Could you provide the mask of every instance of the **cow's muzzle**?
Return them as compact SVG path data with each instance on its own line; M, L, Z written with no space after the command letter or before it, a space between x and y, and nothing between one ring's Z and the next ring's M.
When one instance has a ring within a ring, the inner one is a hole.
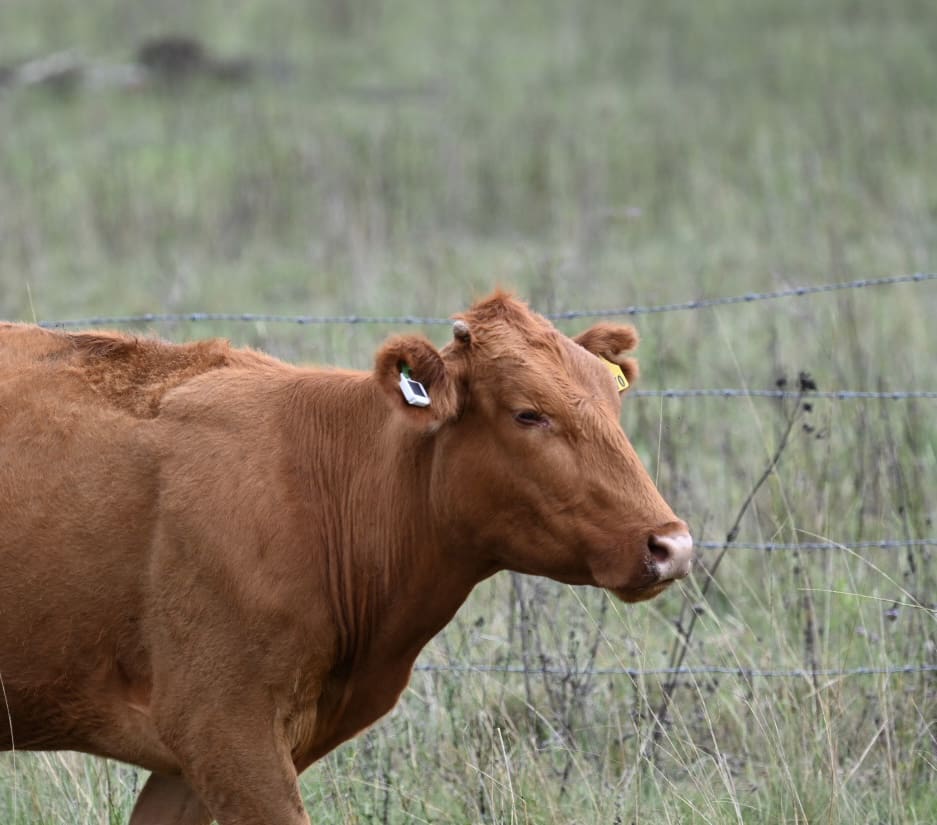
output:
M654 531L649 537L647 543L650 556L650 566L657 576L659 583L670 582L687 576L692 568L694 557L693 540L684 522L676 522L670 529Z

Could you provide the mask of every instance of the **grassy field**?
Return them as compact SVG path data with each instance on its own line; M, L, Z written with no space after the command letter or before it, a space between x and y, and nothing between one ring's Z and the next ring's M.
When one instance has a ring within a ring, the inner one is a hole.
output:
M168 31L194 33L221 55L248 55L259 69L246 86L198 82L184 89L86 90L64 95L42 88L0 88L0 318L43 321L115 313L204 311L447 316L497 284L509 285L540 310L605 309L937 269L937 13L926 0L805 0L437 2L370 0L147 2L143 0L5 0L0 6L0 63L74 49L100 64L126 61L143 37ZM420 660L422 664L528 665L530 673L419 671L395 713L306 772L303 791L313 822L370 823L937 823L937 673L773 677L718 673L683 676L593 674L592 669L665 668L685 644L685 666L813 671L937 663L937 547L911 549L728 551L712 578L704 571L648 605L624 606L600 593L505 574L483 585ZM701 541L722 542L740 514L738 542L863 541L937 536L937 422L935 400L644 399L627 402L622 422L664 493ZM794 387L802 370L822 389L937 390L937 285L934 281L640 317L642 387ZM122 823L144 775L125 766L68 754L0 756L0 822L12 825ZM181 323L137 328L177 340L219 334L290 359L366 367L389 326ZM446 329L425 330L441 345Z

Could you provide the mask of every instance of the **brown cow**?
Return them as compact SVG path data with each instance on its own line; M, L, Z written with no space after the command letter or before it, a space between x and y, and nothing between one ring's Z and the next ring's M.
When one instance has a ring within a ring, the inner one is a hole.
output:
M448 622L476 584L502 568L607 588L627 602L651 598L690 570L693 545L686 527L663 501L619 426L620 396L608 359L633 380L637 365L623 354L638 341L632 327L598 324L571 341L513 297L498 293L478 303L455 322L453 339L441 352L417 335L390 339L378 352L373 372L299 368L217 340L178 345L108 333L70 334L23 325L0 325L0 675L6 707L0 710L0 749L71 749L127 761L153 771L130 817L136 825L302 825L309 822L297 786L297 773L393 708L421 648ZM430 406L408 405L401 389L401 371L424 384Z

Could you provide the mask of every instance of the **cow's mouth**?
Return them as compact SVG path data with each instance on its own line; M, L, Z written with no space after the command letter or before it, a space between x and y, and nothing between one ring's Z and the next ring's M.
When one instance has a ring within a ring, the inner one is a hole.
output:
M673 582L673 580L667 580L643 587L631 587L609 588L612 593L621 600L628 603L633 603L648 600L658 595L669 587Z

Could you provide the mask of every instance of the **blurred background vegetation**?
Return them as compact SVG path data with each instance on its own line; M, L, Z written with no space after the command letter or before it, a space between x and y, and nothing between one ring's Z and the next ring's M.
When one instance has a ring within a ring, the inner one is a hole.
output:
M649 304L935 269L937 245L937 11L929 0L714 0L704 3L651 0L419 2L412 0L5 0L0 5L0 319L49 321L106 314L203 311L447 316L498 284L510 286L543 312ZM937 674L765 679L729 674L680 678L591 675L590 667L664 667L689 634L685 664L808 670L937 663L935 550L928 548L810 552L730 550L705 595L706 571L650 604L625 608L600 593L505 575L482 586L421 662L527 665L528 674L420 672L392 716L306 773L304 788L313 822L747 823L822 822L937 823ZM666 495L703 541L722 541L765 468L780 459L740 518L740 541L920 539L937 535L937 429L934 400L862 401L632 398L622 422ZM925 283L640 317L642 387L794 387L802 370L822 389L937 390L937 286ZM0 821L18 824L124 822L142 777L133 769L73 755L0 758ZM179 323L133 327L176 340L219 334L293 360L367 367L386 326ZM186 68L172 70L143 47L171 35ZM424 330L441 345L446 329Z

